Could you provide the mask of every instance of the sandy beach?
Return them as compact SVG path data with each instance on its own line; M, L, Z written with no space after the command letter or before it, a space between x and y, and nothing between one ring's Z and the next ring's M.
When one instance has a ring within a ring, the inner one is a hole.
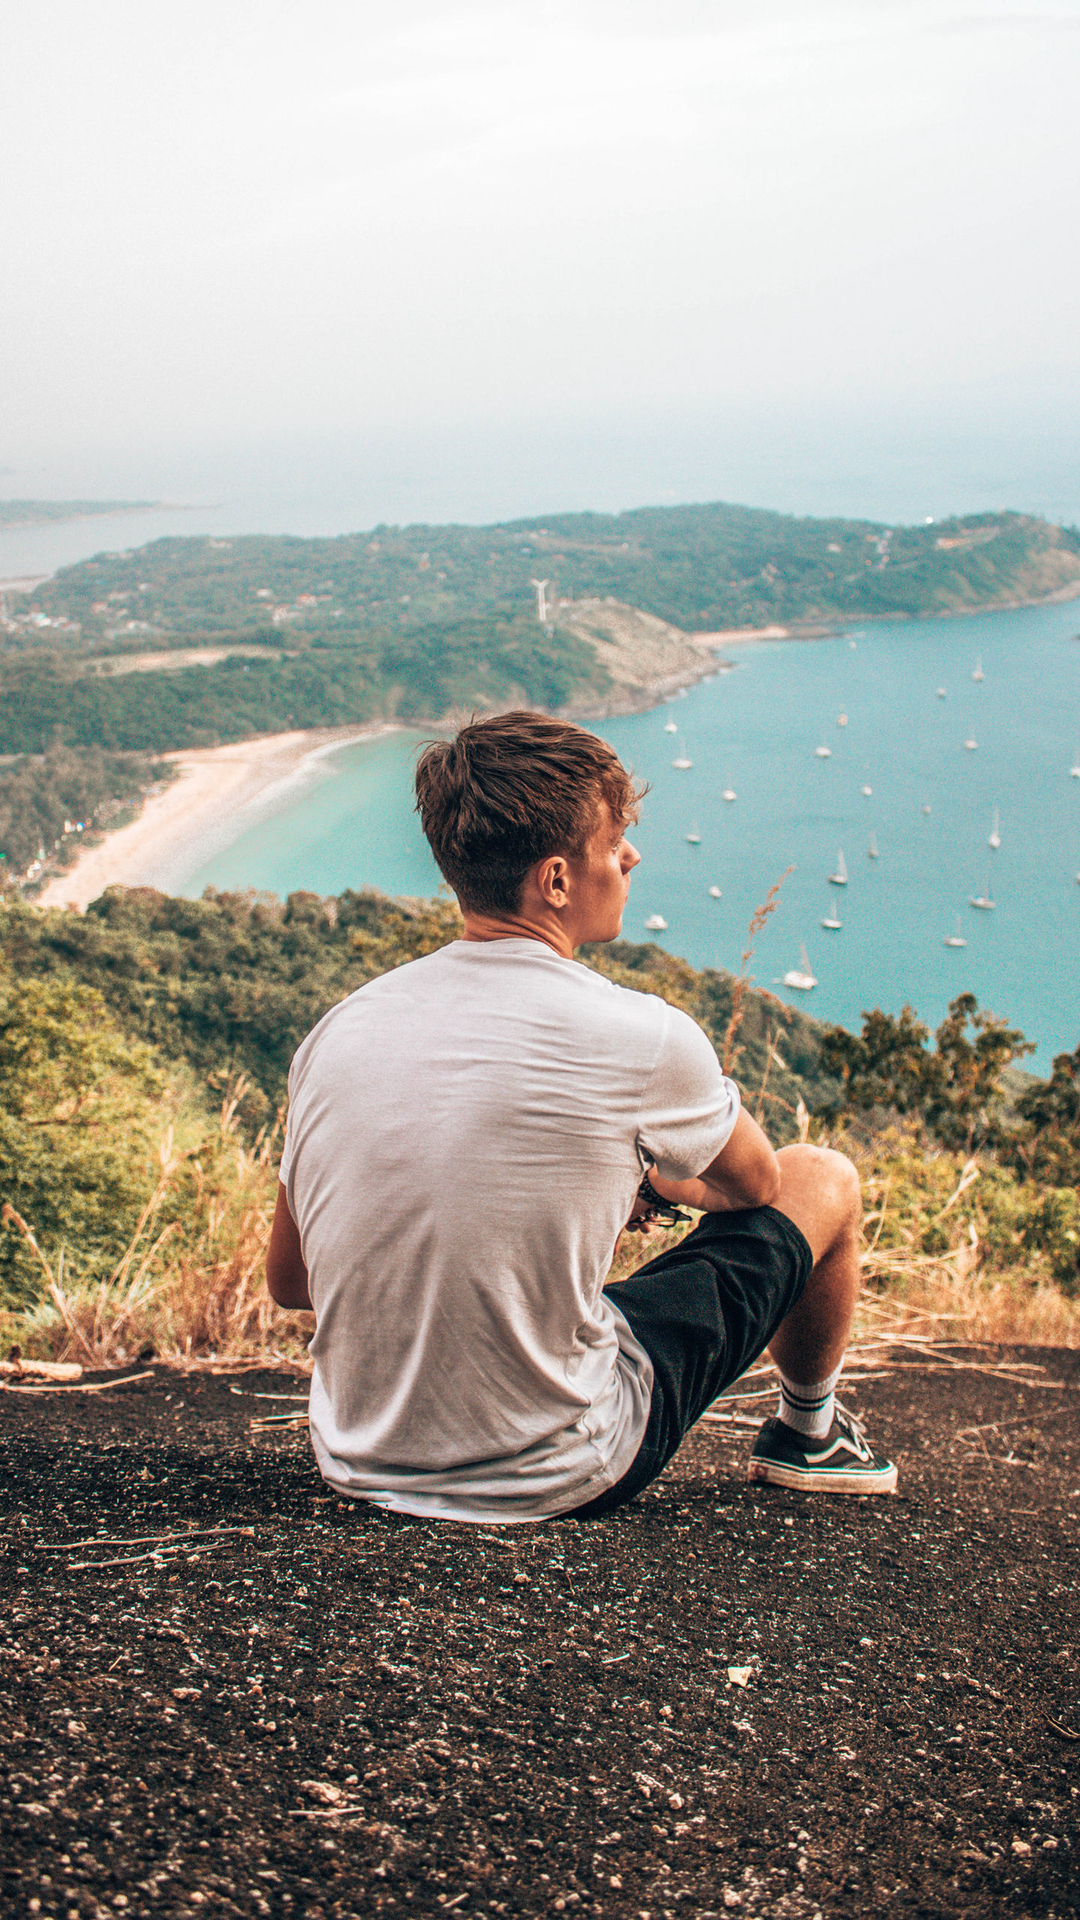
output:
M36 899L42 907L74 907L82 910L110 886L148 886L173 891L216 850L232 841L241 829L240 815L255 815L285 786L313 778L319 761L339 747L393 730L392 722L375 722L352 728L289 732L206 749L185 750L162 757L177 768L177 778L163 791L150 797L136 820L106 836L100 845L88 847L69 871L51 880Z
M275 803L282 788L315 778L319 761L340 747L398 729L395 722L375 721L350 728L287 732L204 749L184 750L161 756L177 769L177 777L165 790L150 797L135 821L106 835L100 844L86 848L69 872L51 879L36 898L39 906L84 908L111 886L148 886L175 893L213 854L233 842L248 824ZM647 624L679 640L674 657L652 661L653 673L642 674L647 660L630 648L632 684L618 689L599 706L576 709L566 715L590 723L607 715L641 710L656 705L668 694L715 671L723 646L792 636L782 627L732 629L715 633L687 635L657 620ZM639 623L648 617L619 608L618 614L631 613ZM647 637L655 650L657 639L651 631ZM656 676L657 663L669 669ZM413 722L433 727L439 722Z

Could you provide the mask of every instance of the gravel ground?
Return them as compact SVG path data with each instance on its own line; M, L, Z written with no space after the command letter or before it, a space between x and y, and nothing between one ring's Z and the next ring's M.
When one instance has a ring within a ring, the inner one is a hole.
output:
M729 1425L700 1425L653 1491L609 1520L500 1530L429 1524L340 1503L317 1480L303 1432L252 1432L252 1419L291 1407L304 1382L284 1373L184 1374L168 1371L100 1394L0 1392L4 1508L0 1912L53 1917L136 1915L601 1914L655 1920L714 1915L1074 1915L1080 1906L1080 1604L1080 1354L982 1350L935 1371L903 1365L863 1388L875 1438L901 1461L900 1495L872 1501L797 1495L745 1483L746 1438ZM1020 1377L985 1370L1004 1360L1043 1369Z

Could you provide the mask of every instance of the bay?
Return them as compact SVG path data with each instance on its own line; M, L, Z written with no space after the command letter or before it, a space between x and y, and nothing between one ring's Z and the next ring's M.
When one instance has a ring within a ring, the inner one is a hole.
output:
M878 1006L896 1014L906 1002L934 1025L964 989L1038 1043L1033 1068L1047 1072L1054 1054L1080 1043L1080 780L1069 773L1080 761L1080 606L1069 603L946 620L886 622L815 642L758 642L732 650L732 667L649 712L595 723L650 788L634 838L642 853L623 930L627 939L652 939L695 964L739 968L751 915L778 882L777 902L747 964L758 983L822 1019L857 1028L863 1011ZM206 886L329 893L368 885L393 895L430 896L440 881L412 808L411 775L420 736L400 731L340 750L320 763L311 786L289 789L276 812L237 827L236 839L186 878L182 891L196 897ZM818 986L805 994L781 985L805 945ZM850 876L846 888L829 885L842 850ZM996 907L982 912L968 903L989 890ZM1000 817L1000 849L988 847L996 809ZM966 947L944 946L958 921ZM663 933L645 929L652 914L668 921ZM840 932L819 925L839 912Z

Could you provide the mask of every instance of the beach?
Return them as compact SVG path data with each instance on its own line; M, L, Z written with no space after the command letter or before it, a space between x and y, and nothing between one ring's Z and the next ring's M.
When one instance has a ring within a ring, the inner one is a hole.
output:
M134 822L107 834L100 844L86 848L70 870L51 879L36 899L39 906L84 908L111 886L175 889L185 874L195 870L214 850L235 836L241 816L253 820L279 797L282 787L302 784L315 777L319 761L339 747L395 730L392 722L378 721L349 728L297 731L251 739L214 748L184 750L161 757L176 769L176 777L164 790L149 797Z
M149 796L136 820L107 834L100 843L86 848L67 872L50 879L35 900L39 906L84 908L111 886L154 887L166 892L178 892L186 879L278 801L283 787L306 784L316 775L318 762L341 747L401 729L398 722L379 720L351 727L286 732L203 749L187 749L160 756L176 769L176 777L163 791ZM723 646L789 636L786 628L744 629L685 636L676 629L664 629L679 639L681 657L661 664L669 670L628 690L622 687L601 707L576 708L571 716L588 723L617 713L650 710L666 696L719 670L718 650ZM417 721L412 725L435 727L442 723Z

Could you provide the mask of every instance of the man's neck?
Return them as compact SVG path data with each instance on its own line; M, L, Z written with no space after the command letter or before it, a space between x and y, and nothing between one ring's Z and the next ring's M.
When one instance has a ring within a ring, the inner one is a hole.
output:
M463 911L464 929L462 939L469 942L489 942L513 938L524 938L544 943L560 957L572 959L574 951L566 931L559 920L527 916L513 916L501 918Z

